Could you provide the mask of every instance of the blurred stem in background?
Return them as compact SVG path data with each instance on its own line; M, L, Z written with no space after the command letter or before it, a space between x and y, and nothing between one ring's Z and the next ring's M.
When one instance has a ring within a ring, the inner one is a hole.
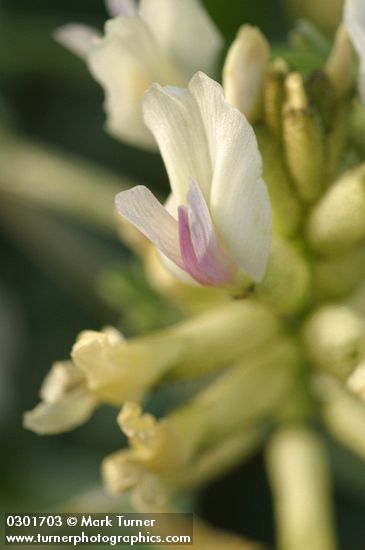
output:
M131 186L132 182L116 176L109 171L91 163L42 145L35 144L4 127L0 127L0 225L20 249L61 284L71 290L78 299L102 314L114 310L114 319L116 309L105 305L105 301L95 294L95 279L111 258L110 249L117 242L113 213L114 197L117 192ZM120 252L122 257L123 250L120 244Z
M326 454L320 439L306 428L299 426L288 426L273 436L268 449L268 467L275 503L278 534L278 549L283 550L335 550L336 546L333 527L329 476L327 471Z
M126 253L117 237L116 221L113 213L115 195L120 191L135 185L134 181L116 175L111 171L83 159L61 152L55 148L38 144L18 135L4 126L0 127L0 226L26 255L90 310L94 310L99 318L117 323L117 316L122 313L124 329L128 332L162 326L179 318L175 309L164 302L165 309L161 310L161 299L151 288L145 278L141 265L133 259L130 264L125 262ZM123 268L118 267L119 261Z
M14 204L25 205L32 205L63 214L83 222L105 233L115 234L115 226L113 216L114 197L118 192L137 183L114 175L109 171L91 163L60 152L48 147L34 144L29 140L21 138L1 127L0 132L0 194L4 197L14 200Z

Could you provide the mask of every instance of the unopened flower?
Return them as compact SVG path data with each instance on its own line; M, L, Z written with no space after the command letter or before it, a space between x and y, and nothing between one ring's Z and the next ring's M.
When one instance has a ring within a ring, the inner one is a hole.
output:
M362 98L363 102L365 102L365 3L361 0L346 0L344 8L344 23L354 47L356 50L360 60L359 83L359 92Z
M275 142L277 147L280 143L282 132L282 113L285 94L285 87L284 89L285 80L290 71L288 63L283 59L279 57L272 60L266 72L266 76L264 84L264 121L271 134L276 135L279 139L279 143Z
M190 401L160 420L147 413L143 413L140 405L130 402L125 404L118 417L118 423L129 441L129 449L120 451L106 458L103 464L103 476L108 490L115 494L131 489L134 502L137 494L139 506L146 510L146 502L140 499L147 485L153 482L165 496L166 504L172 492L202 485L228 467L236 464L251 452L261 439L263 433L261 423L273 414L284 396L292 390L294 372L298 363L297 348L290 339L278 337L275 344L267 350L263 349L232 366L193 397Z
M286 99L283 111L283 139L285 146L285 153L287 164L299 195L304 202L312 202L317 199L325 185L325 141L322 122L316 109L312 108L304 86L303 77L298 73L290 73L285 79Z
M140 399L162 379L197 378L216 370L223 369L238 357L244 358L277 338L280 331L280 324L273 314L264 306L250 301L229 303L171 327L146 336L125 340L118 330L108 327L100 332L83 330L72 349L72 362L55 363L44 382L40 393L42 401L31 411L25 413L24 420L25 427L38 433L51 434L71 430L87 421L99 403L106 403L119 406L127 401Z
M354 82L353 59L353 49L348 34L344 25L340 25L336 33L334 44L326 63L325 70L326 74L328 75L336 93L337 98L342 99L352 90Z
M346 379L365 356L365 320L343 305L334 305L329 305L323 306L309 316L304 324L302 332L304 342L308 353L313 362L317 367L322 368L334 374L342 380Z
M274 236L271 249L267 271L264 279L261 284L256 287L256 296L272 307L277 311L283 313L296 313L303 309L306 305L310 296L313 283L310 266L307 258L301 246L297 242L284 239Z
M222 87L202 73L197 73L190 82L188 89L184 89L154 85L147 93L144 100L144 114L146 123L154 134L159 146L169 175L172 192L165 209L145 186L138 186L117 195L116 202L118 211L152 241L168 261L168 265L178 276L189 282L194 281L207 286L218 286L237 287L247 274L255 281L260 281L265 273L271 242L271 206L266 186L261 177L261 160L254 132L244 116L224 99Z
M24 414L24 426L29 429L39 434L56 434L73 429L87 421L98 405L99 401L96 395L89 391L84 374L78 367L71 362L59 362L54 364L44 381L40 391L41 402L33 410L29 411Z
M263 102L264 84L269 62L270 52L270 47L267 41L258 28L247 25L243 25L239 30L236 38L228 52L223 71L223 85L227 101L241 111L247 118L252 123L259 119L262 112Z
M349 250L353 247L364 242L365 234L365 164L361 164L342 174L325 193L311 211L307 223L307 237L310 244L318 253L325 255L336 255Z
M126 142L148 149L156 147L153 138L143 122L141 105L143 93L155 82L180 86L185 86L193 74L200 69L212 74L222 42L221 36L198 0L141 0L138 10L136 0L110 0L106 3L113 18L106 23L104 37L98 31L83 25L71 24L60 28L56 33L57 40L77 54L85 59L94 77L103 87L105 94L105 108L107 115L107 127L110 133Z
M106 402L118 405L130 400L137 400L141 398L162 379L169 376L179 378L197 377L225 367L237 357L245 357L277 336L280 326L276 318L262 305L247 301L243 303L230 303L163 330L144 336L122 341L112 340L103 332L85 331L80 335L73 348L72 355L74 363L84 372L89 387Z

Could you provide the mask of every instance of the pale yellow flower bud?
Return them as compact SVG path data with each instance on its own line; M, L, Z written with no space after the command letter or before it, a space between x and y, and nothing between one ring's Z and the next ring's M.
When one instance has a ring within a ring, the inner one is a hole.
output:
M58 362L55 363L42 384L40 392L41 402L32 410L24 413L24 427L33 431L39 434L56 434L73 429L87 421L98 405L98 399L87 387L86 380L82 371L76 366L70 362Z
M286 80L287 101L284 108L283 117L283 135L288 166L297 188L298 193L305 202L312 202L317 198L325 184L324 175L325 159L324 136L322 125L318 114L309 106L301 76L297 73L291 73Z
M308 98L308 107L313 108L318 114L324 130L326 130L332 125L336 102L335 92L330 80L326 73L320 69L317 69L310 74L306 81L305 88L305 92Z
M335 305L331 306L324 306L309 317L304 325L302 333L304 342L311 358L315 365L331 372L340 378L345 379L349 375L359 362L365 353L365 321L359 317L349 309L341 305Z
M73 348L72 353L73 360L84 373L89 387L103 400L115 404L120 404L129 399L139 399L142 395L162 374L169 366L175 362L182 353L182 345L177 342L169 342L168 338L150 337L138 339L133 343L124 341L112 342L104 332L84 331L79 336Z
M259 127L256 131L259 147L263 160L263 176L267 185L271 201L273 218L273 231L278 233L284 237L290 237L294 235L298 229L302 215L302 206L298 198L282 157L281 147L264 128Z
M301 426L292 426L283 429L273 437L269 446L267 454L269 474L274 497L274 502L277 527L278 549L283 550L335 550L336 546L332 522L331 499L325 451L319 438L313 433Z
M123 449L112 454L104 459L102 463L102 473L105 485L110 494L120 494L134 487L142 478L145 474L145 470L142 462L138 461L133 451L129 449Z
M355 82L355 77L353 63L354 53L352 45L347 32L344 26L341 24L337 30L333 47L326 63L325 70L330 79L333 86L336 92L337 97L340 99L348 95L354 86Z
M117 495L131 489L132 501L134 508L141 512L169 512L168 504L169 492L162 483L161 478L146 470L145 466L138 458L134 452L127 449L112 454L102 461L102 475L106 488L110 494Z
M282 125L282 113L285 97L284 82L289 70L287 63L279 58L273 61L269 67L266 77L264 89L264 115L266 124L274 135L281 139Z
M147 413L143 413L140 405L136 403L128 402L123 407L118 417L118 422L121 429L128 438L131 447L135 450L136 454L143 462L147 462L150 470L157 471L179 468L188 458L182 441L180 436L169 422L165 420L158 421L151 415Z
M243 25L240 29L235 40L231 46L228 52L223 71L223 84L227 101L242 112L251 123L256 122L260 117L262 113L264 84L270 53L270 47L267 41L258 28L247 25Z
M359 243L365 238L365 164L347 172L337 180L314 208L309 217L307 228L308 239L315 250L324 254L338 254L347 250Z
M174 490L185 488L186 483L198 486L216 475L229 464L234 464L248 454L261 438L262 432L259 428L259 422L271 416L283 398L291 391L299 358L295 344L290 339L278 338L277 342L268 349L255 354L226 371L186 404L158 421L152 415L143 413L141 407L135 403L125 404L118 418L119 425L128 438L130 446L130 452L116 453L105 460L103 470L107 485L114 492L131 488L133 493L141 484L142 480L158 475L160 486ZM136 484L130 488L129 481L137 472ZM118 474L119 467L127 472ZM145 472L139 471L142 464ZM236 442L239 434L241 441ZM192 472L192 481L188 478Z
M274 237L272 244L267 272L263 281L256 289L258 297L272 306L280 312L297 312L306 304L311 286L311 275L308 263L306 258L298 244Z
M111 339L108 334L89 331L82 332L72 351L73 360L84 373L89 387L103 400L118 405L130 400L138 400L161 379L166 377L179 378L201 376L216 369L222 368L252 352L272 339L279 330L279 322L269 310L262 305L248 301L232 302L191 319L153 334L125 341Z
M323 257L318 258L313 266L315 283L320 292L321 296L326 297L339 297L349 293L358 284L363 280L365 273L365 246L362 245L337 256Z

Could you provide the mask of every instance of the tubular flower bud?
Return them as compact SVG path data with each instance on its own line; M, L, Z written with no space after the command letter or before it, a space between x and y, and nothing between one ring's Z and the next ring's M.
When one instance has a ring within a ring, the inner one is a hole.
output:
M265 277L261 284L257 285L257 297L280 312L296 312L301 310L306 304L310 295L312 281L309 265L299 245L289 241L275 237L273 241L267 272Z
M365 321L344 306L324 306L308 318L303 328L303 338L308 352L315 365L333 373L341 379L345 379L358 364L365 355Z
M300 196L305 202L313 202L320 194L325 184L324 178L325 154L323 129L318 114L309 107L301 76L297 73L291 73L286 80L286 89L287 99L283 113L283 135L288 166Z
M243 113L251 123L255 122L262 116L264 85L270 54L270 47L266 39L258 29L249 25L243 25L239 30L236 38L229 50L226 58L223 70L223 85L227 101Z
M362 98L362 101L365 102L365 7L362 0L345 0L344 7L344 24L351 40L360 60L360 68L358 80L359 84L359 93Z
M347 172L333 184L312 211L309 217L307 225L307 235L310 243L315 250L322 254L335 255L344 252L362 241L365 237L365 164Z
M153 334L125 341L112 341L103 333L88 331L82 333L73 348L72 355L74 362L84 373L89 387L103 400L120 406L126 401L139 399L159 381L167 377L177 378L190 377L198 377L220 368L224 368L238 357L247 355L272 339L279 330L279 324L275 317L263 306L248 301L243 303L234 302Z
M117 495L126 491L131 491L131 498L134 508L141 512L166 512L170 511L168 500L170 496L168 488L164 485L160 477L147 471L144 464L140 461L133 451L126 450L116 452L104 459L101 466L101 471L105 486L108 492L113 495Z
M270 198L272 207L273 225L273 231L284 237L291 237L296 234L302 219L302 206L297 196L283 159L280 145L272 137L268 131L263 128L257 128L256 133L260 152L263 159L263 176L268 188ZM281 118L281 108L280 110L280 120Z
M155 82L159 82L163 85L185 86L195 72L200 69L209 73L213 71L217 56L222 44L222 39L220 34L198 0L141 0L138 10L136 0L108 0L107 4L112 18L106 23L104 36L100 36L98 32L83 25L72 24L62 27L56 31L55 36L60 43L86 60L92 74L104 89L108 132L128 143L147 149L155 148L155 141L143 122L141 105L143 93Z
M335 550L336 546L333 533L330 487L326 465L325 451L319 438L304 427L298 426L290 426L281 430L273 437L269 446L267 458L269 475L274 496L274 504L277 523L277 542L279 550Z
M285 92L284 83L289 71L289 68L284 60L278 58L273 61L269 67L266 76L264 91L264 112L266 124L273 134L281 139L282 129L282 113L285 96Z
M271 206L266 186L261 177L261 159L254 133L244 116L228 104L219 85L202 73L197 73L190 82L189 89L165 88L155 85L145 94L144 107L145 121L156 137L169 175L172 192L165 209L145 186L137 186L116 196L117 211L149 238L165 258L166 264L177 277L190 284L238 289L246 285L247 276L259 282L265 274L271 241Z
M33 410L24 413L24 427L42 435L45 434L56 434L73 429L87 421L94 411L99 402L98 398L88 389L84 375L81 369L70 362L59 362L54 364L51 370L47 375L41 387L40 393L41 401Z
M120 404L129 399L139 399L150 386L159 379L167 368L176 361L182 352L181 345L177 342L168 343L165 338L150 338L136 342L111 342L104 333L93 331L84 331L79 336L72 350L73 360L84 373L89 387L105 401L114 404Z
M119 476L115 471L127 461L127 479L129 479L131 451L135 460L133 472L143 464L146 473L138 478L137 487L141 480L158 474L161 486L169 486L171 490L182 487L188 478L189 472L193 472L193 481L194 486L205 482L227 464L234 463L239 457L246 456L261 432L255 432L256 424L271 415L283 397L290 392L298 358L298 353L294 344L288 339L278 339L276 344L267 353L263 351L229 369L199 393L189 402L158 421L151 415L142 413L141 407L134 403L126 403L118 418L119 425L129 440L130 450L124 454L114 454L107 462L107 486L112 485L115 493L120 486L123 491L126 487L124 480L126 476L122 471ZM221 442L223 437L231 446L224 452ZM237 445L237 433L243 436L241 443ZM256 387L260 387L260 396L255 393ZM208 472L201 468L203 463L208 467Z
M102 467L102 475L108 492L115 495L123 493L136 486L145 475L143 463L137 460L133 451L128 449L124 449L114 453L103 460Z
M352 90L354 82L353 59L353 51L348 34L344 26L341 24L336 33L334 45L326 63L325 70L335 90L337 98L340 99L347 96Z
M313 106L318 112L320 120L325 130L331 126L336 102L335 92L332 84L327 74L322 70L318 69L313 71L312 71L306 81L306 86L305 88L308 99L308 106Z
M195 427L190 414L184 414L185 419L176 425L167 418L159 422L146 413L142 414L142 410L136 403L128 403L123 408L118 418L121 429L129 436L130 449L119 451L106 458L103 463L102 472L105 483L109 492L116 495L131 490L133 499L142 494L141 488L148 479L153 480L161 495L163 504L167 505L170 493L179 490L184 492L204 485L226 470L235 466L252 453L262 441L264 430L261 426L247 426L219 440L206 449L192 457L192 447L186 444L193 429L195 441ZM146 507L142 502L138 509L142 509ZM197 434L201 436L201 430L197 429ZM148 426L142 425L151 422Z

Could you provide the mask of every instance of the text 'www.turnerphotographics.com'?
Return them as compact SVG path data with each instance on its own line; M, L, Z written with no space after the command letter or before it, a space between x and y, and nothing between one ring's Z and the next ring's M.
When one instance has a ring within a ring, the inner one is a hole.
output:
M5 514L4 545L47 545L52 544L77 546L82 545L97 545L104 544L112 546L121 545L193 545L193 514L140 514L136 513L126 514L91 514L87 513L67 514L9 514Z

